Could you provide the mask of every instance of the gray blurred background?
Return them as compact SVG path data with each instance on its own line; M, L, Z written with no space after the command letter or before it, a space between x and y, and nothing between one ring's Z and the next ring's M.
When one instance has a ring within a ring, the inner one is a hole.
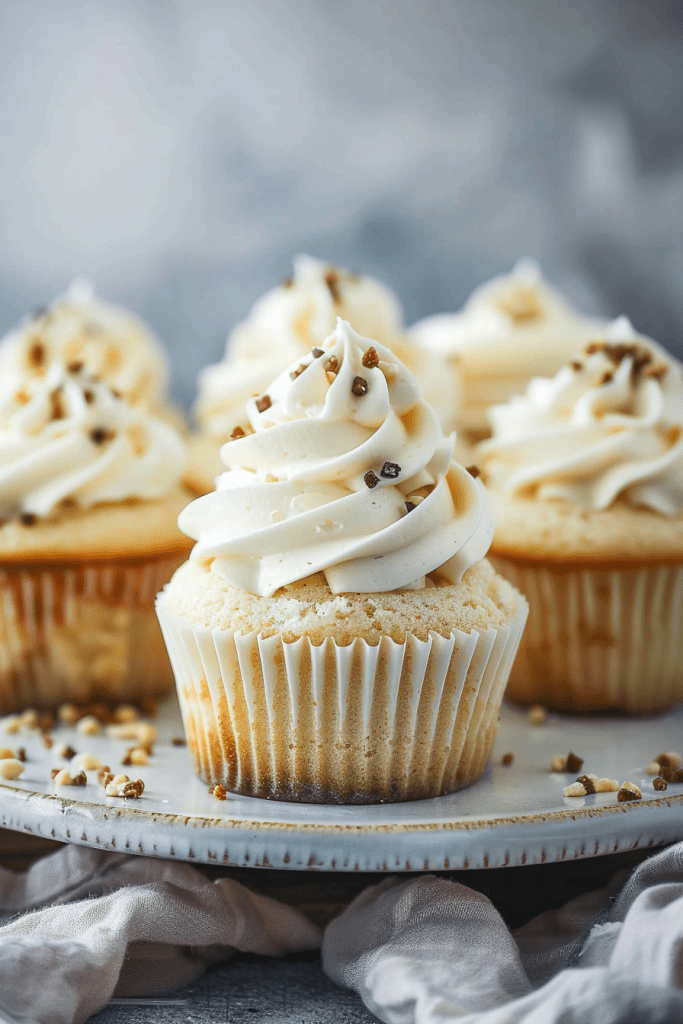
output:
M399 292L408 322L431 313L456 309L475 285L528 254L539 259L548 277L586 310L614 315L625 311L639 328L683 355L683 3L651 0L252 0L248 4L199 0L4 0L0 7L0 219L0 334L30 309L49 300L77 274L90 275L102 296L126 304L147 318L172 351L176 397L189 404L198 368L221 355L226 333L259 295L289 272L291 255L301 250L377 276Z

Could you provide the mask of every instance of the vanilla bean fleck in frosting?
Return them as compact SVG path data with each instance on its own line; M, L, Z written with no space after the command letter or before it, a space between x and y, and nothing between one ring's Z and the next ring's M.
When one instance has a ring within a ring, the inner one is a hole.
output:
M104 502L159 498L169 493L178 483L185 461L184 441L174 428L139 407L133 407L102 382L88 374L79 360L68 364L55 360L42 376L26 374L21 386L11 393L4 389L0 401L0 520L19 518L28 526L62 506L87 507Z
M460 580L464 571L485 555L493 534L493 519L485 489L466 469L452 460L455 436L444 437L432 408L421 398L417 381L389 349L356 333L347 322L340 319L333 334L276 378L263 393L247 402L245 419L220 452L227 471L217 478L216 490L193 501L179 516L180 529L197 541L191 556L243 590L267 597L285 585L323 571L332 592L380 592Z
M564 499L593 510L606 509L618 499L674 517L683 511L683 366L652 340L637 335L625 317L610 323L602 337L590 343L551 379L534 378L523 395L489 410L494 437L480 445L477 457L493 487L509 494L532 495L542 499Z

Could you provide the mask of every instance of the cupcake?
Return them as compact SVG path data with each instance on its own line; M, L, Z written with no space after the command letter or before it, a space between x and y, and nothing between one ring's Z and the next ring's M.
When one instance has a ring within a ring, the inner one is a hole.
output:
M409 340L403 327L401 307L393 293L379 282L304 255L295 258L293 275L258 300L244 321L236 326L229 335L223 362L205 367L198 379L199 394L194 409L201 433L192 440L188 484L200 492L212 489L216 475L223 469L218 452L241 415L248 399L263 392L276 374L308 354L315 345L333 330L338 316L344 318L361 334L389 346L419 378L432 404L449 411L457 406L458 378L436 357Z
M252 401L220 454L227 471L218 478L216 490L195 500L181 514L178 525L198 543L158 599L158 612L173 667L189 746L198 774L207 782L249 796L330 803L367 803L431 797L467 786L482 774L493 742L502 694L527 614L526 600L484 561L494 526L489 501L481 482L453 460L454 436L444 437L432 408L421 397L414 377L385 345L363 338L341 319L332 335L297 360Z
M475 442L489 435L490 427L486 412L491 405L507 401L512 395L522 393L532 376L550 376L557 372L581 344L603 328L603 322L579 316L544 280L536 264L527 260L519 262L509 274L495 278L476 289L459 313L430 316L414 325L410 334L422 347L444 359L461 374L462 398L455 415L455 424L463 433L463 440Z
M47 308L38 310L27 318L0 340L0 380L4 389L16 390L22 387L27 374L43 375L54 359L68 363L80 361L89 373L96 375L133 405L138 405L182 426L183 416L170 402L168 396L169 372L167 359L161 344L141 320L128 311L104 302L96 296L90 282L78 279Z
M683 699L683 502L683 366L656 343L635 333L625 317L612 324L551 379L533 379L524 395L491 410L492 438L480 446L477 457L494 502L496 530L490 553L495 567L526 593L530 603L530 621L511 675L507 695L522 703L537 702L558 710L587 712L615 710L636 714L661 712Z
M84 702L96 698L111 702L153 697L173 687L172 675L154 612L154 595L185 557L189 546L177 528L176 517L191 496L180 483L185 457L185 443L174 427L129 402L87 372L81 363L55 360L41 372L27 372L20 388L1 392L0 409L0 714L28 707L50 708L64 701Z

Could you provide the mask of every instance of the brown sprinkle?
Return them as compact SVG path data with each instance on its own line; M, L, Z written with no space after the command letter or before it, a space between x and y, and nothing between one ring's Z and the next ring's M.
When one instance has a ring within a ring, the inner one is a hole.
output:
M59 751L59 756L66 760L69 760L75 756L77 752L73 747L69 745L64 745Z
M566 762L567 766L566 770L572 774L580 771L585 760L572 752L568 753Z
M242 437L246 436L243 428L238 425L232 431L229 436L229 440L235 440Z
M581 775L575 780L583 785L587 795L596 794L596 788L593 779L586 775Z
M50 776L51 780L54 780L59 773L59 772L63 770L64 769L57 768L53 768L52 770L51 768Z
M213 787L209 789L209 793L219 800L223 801L227 799L227 790L220 784L218 784Z
M351 390L354 395L358 396L362 396L366 394L368 390L368 383L366 379L360 376L356 376L353 381Z
M678 769L672 771L671 776L669 781L676 784L683 783L683 769Z
M27 759L26 752L24 747L18 747L16 755L17 759L22 762L25 763Z
M380 481L379 477L371 470L370 470L364 474L364 481L367 487L371 489L377 486Z
M379 356L374 346L370 346L362 356L362 365L367 368L376 368L379 364Z
M139 798L144 791L144 784L141 779L137 779L124 784L121 794L124 798Z
M663 791L668 788L668 784L666 780L661 776L657 776L653 781L653 786L655 790L659 791Z
M53 746L54 740L49 735L45 734L41 734L41 740L44 746L49 749Z
M43 344L37 342L32 345L29 351L29 363L35 366L39 366L44 363L46 354L45 347Z
M95 395L90 389L86 389L83 393L84 398L87 404L92 404L94 401Z
M410 501L405 501L405 505L407 512L410 512L416 508L417 506L414 502Z
M612 382L613 378L613 372L608 371L604 373L599 382L601 386Z
M675 770L681 767L682 762L680 753L674 751L670 751L658 755L656 759L660 764L665 764Z
M51 420L55 421L57 420L64 419L66 415L62 401L62 388L60 387L55 389L50 393L51 411Z
M626 802L642 799L642 792L638 786L626 780L622 785L617 794L617 800L620 802Z
M514 755L512 752L508 752L502 755L501 762L504 765L509 765L513 764L514 760Z
M321 349L317 347L314 347L311 351L314 358L316 359L321 358L324 354L324 350Z
M76 373L80 372L84 365L82 361L72 361L67 364L67 370L71 373Z
M98 445L102 444L106 441L112 440L115 436L115 432L102 427L97 427L90 431L90 437L93 442Z
M261 396L256 398L255 404L258 412L262 413L271 407L272 403L270 396L267 393Z
M341 294L339 290L339 282L338 275L333 271L329 271L325 277L325 282L328 288L334 303L338 304L342 302Z
M293 381L304 372L307 368L307 364L300 363L296 369L290 372L290 377Z
M85 772L81 770L74 776L72 784L75 786L83 786L87 785L87 776Z
M23 512L20 516L20 520L22 524L26 526L30 526L35 525L37 520L37 516L33 513L27 512Z
M401 472L401 468L398 464L386 461L383 465L380 471L380 475L384 478L393 479L397 478Z
M325 370L336 374L339 369L339 360L335 355L331 355L326 361L323 365Z
M471 465L467 467L467 472L475 479L480 476L481 470L475 465Z
M186 745L186 740L181 737L173 737L171 740L171 745L178 747Z
M570 363L571 368L576 372L579 372L583 367L583 363L577 360L575 360Z

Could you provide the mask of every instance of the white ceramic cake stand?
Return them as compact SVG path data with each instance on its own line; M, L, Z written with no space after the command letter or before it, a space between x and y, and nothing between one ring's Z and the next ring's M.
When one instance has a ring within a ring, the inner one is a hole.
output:
M0 737L0 745L24 745L28 759L21 779L0 785L0 826L52 839L163 858L239 866L336 871L418 871L510 866L581 858L658 845L683 838L683 785L670 785L666 793L655 792L645 765L661 751L683 749L683 708L665 716L649 719L573 718L551 715L543 726L529 726L524 711L504 706L493 757L482 780L466 790L442 798L401 804L343 807L286 803L239 797L218 801L192 772L188 751L169 742L182 734L175 698L162 706L153 720L159 734L149 766L118 769L145 781L146 789L140 800L107 799L92 772L85 788L56 787L50 780L50 768L65 763L44 747L36 733ZM615 792L570 800L561 790L575 777L549 773L551 757L572 750L585 759L582 771L636 783L643 789L643 801L618 804ZM130 741L82 736L69 727L54 733L55 743L68 742L79 752L89 751L116 769ZM512 766L500 764L504 752L515 754Z

